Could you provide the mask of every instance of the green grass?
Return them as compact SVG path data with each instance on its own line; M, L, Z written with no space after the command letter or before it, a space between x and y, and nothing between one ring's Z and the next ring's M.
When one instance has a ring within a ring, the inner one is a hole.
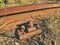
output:
M51 1L49 0L7 0L7 4L5 4L3 0L0 0L0 7L6 7L7 5L7 7L12 5L15 6L26 5L36 4L40 4ZM56 1L54 0L53 0L54 2ZM17 5L14 5L15 4Z

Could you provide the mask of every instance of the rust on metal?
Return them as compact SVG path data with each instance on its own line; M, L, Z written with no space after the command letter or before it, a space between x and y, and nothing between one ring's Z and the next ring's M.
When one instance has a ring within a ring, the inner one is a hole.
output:
M60 4L59 3L57 4L49 4L41 5L37 5L25 6L20 7L20 6L15 7L11 7L2 9L0 9L0 16L5 15L12 14L16 13L14 14L18 13L23 12L36 10L43 9L56 8L60 8Z

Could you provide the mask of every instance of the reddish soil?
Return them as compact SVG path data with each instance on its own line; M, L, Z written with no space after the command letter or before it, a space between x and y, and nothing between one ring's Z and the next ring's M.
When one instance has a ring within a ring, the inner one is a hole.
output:
M4 17L2 18L2 22L1 23L3 24L9 21L11 21L11 22L3 27L3 29L8 31L9 30L14 30L15 29L17 24L19 24L23 21L25 21L32 18L37 17L41 16L40 17L41 19L46 18L57 15L60 16L60 8L56 8L54 9L44 10L32 12L27 13L23 14L18 14L11 16ZM6 14L20 12L25 11L38 9L45 8L53 7L60 6L60 4L48 4L50 5L46 4L48 5L43 5L31 6L25 7L21 7L15 8L17 7L13 8L1 9L0 10L0 17L1 15L2 14ZM29 34L35 34L33 35L41 33L43 31L39 30L34 32L30 33L24 35L26 36L22 35L21 38L21 39L24 39L28 37L28 35L32 36L34 36ZM13 9L13 10L12 11L12 9ZM2 12L2 10L3 10L3 11ZM24 38L22 38L22 37L23 37Z

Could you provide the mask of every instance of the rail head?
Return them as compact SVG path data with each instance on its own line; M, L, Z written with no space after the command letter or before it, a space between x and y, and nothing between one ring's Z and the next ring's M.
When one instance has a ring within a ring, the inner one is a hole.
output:
M27 12L30 12L40 10L49 9L56 8L60 8L60 3L56 4L51 4L39 5L34 5L21 7L19 6L6 8L0 9L0 17L3 16L10 15L13 14L11 15L15 14Z

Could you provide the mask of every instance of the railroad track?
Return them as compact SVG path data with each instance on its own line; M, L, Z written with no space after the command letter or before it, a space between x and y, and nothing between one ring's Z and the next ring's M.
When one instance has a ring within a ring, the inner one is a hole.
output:
M1 9L0 10L0 17L7 16L9 16L19 14L27 13L36 11L47 10L51 9L60 8L60 3L56 3L58 4L50 4L40 5L36 5L24 6L20 6L12 7ZM3 14L3 12L4 12L4 13Z
M60 16L59 14L60 8L60 3L56 4L50 4L40 5L36 5L32 6L34 5L29 6L25 6L19 7L20 6L7 8L1 9L0 10L0 16L2 19L1 23L4 24L6 24L1 27L2 29L3 27L3 29L8 31L11 30L15 30L15 28L16 28L18 24L24 23L30 20L31 19L35 18L36 17L41 17L41 19L47 18L53 16L57 15ZM42 32L41 28L40 30L35 31L35 34L34 31L35 30L32 30L33 32L31 32L21 36L22 37L24 37L26 35L26 37L24 38L20 38L23 39L24 39L28 37L28 35L32 36L34 36L29 34L33 33L34 35L41 33ZM6 23L7 21L7 25ZM33 25L32 23L31 25ZM38 33L37 34L37 32L38 32Z

